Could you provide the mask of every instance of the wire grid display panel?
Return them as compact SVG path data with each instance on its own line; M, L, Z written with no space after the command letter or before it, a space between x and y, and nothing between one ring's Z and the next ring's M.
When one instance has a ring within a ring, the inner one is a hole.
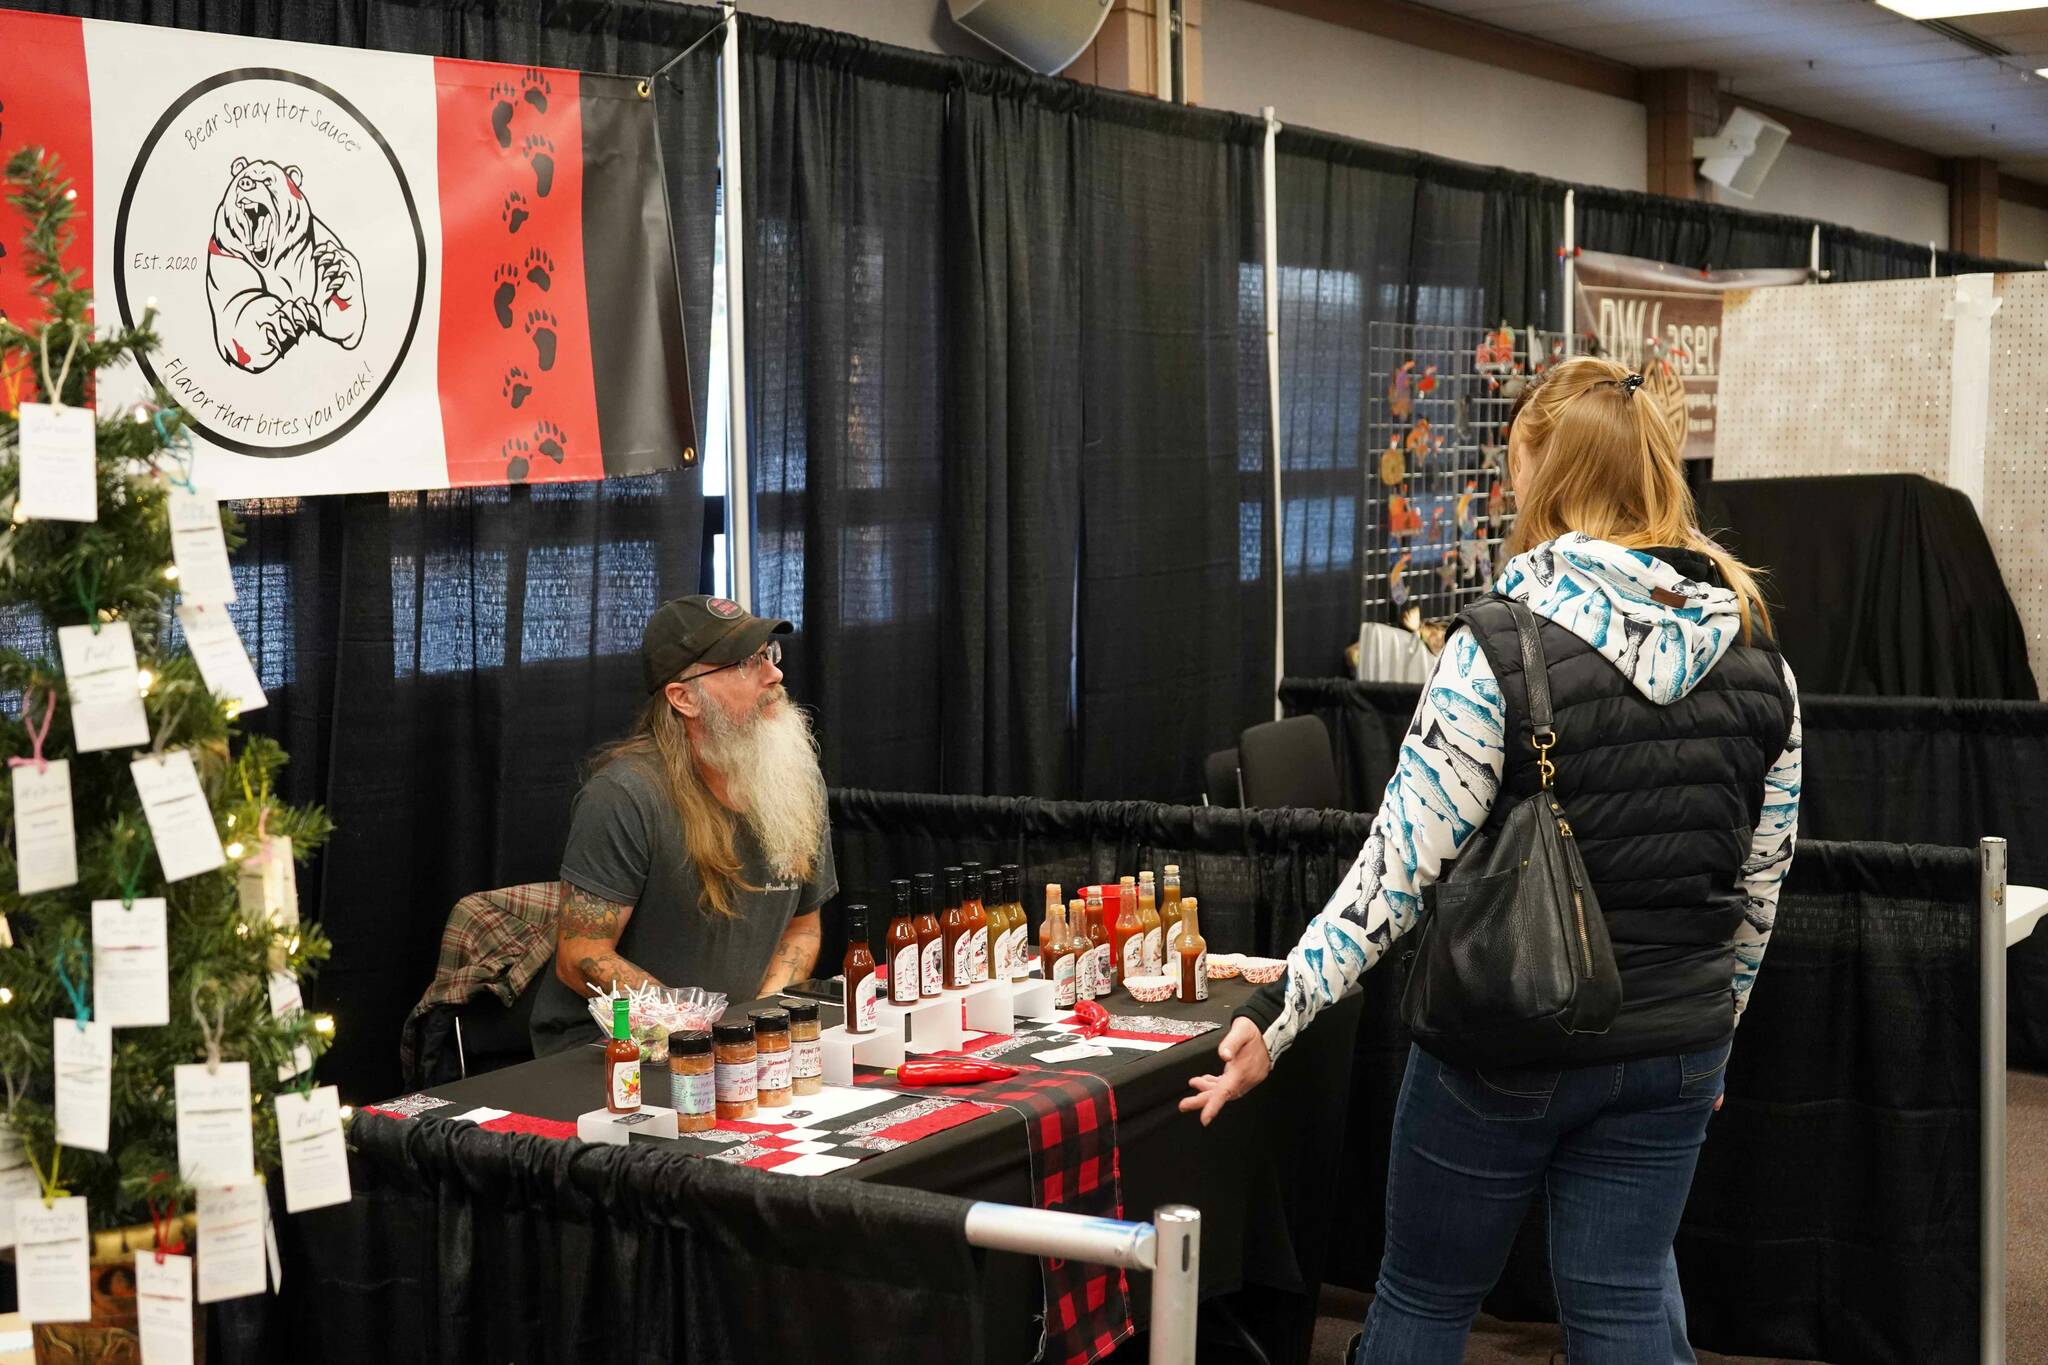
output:
M1512 521L1507 505L1505 427L1518 375L1531 369L1530 347L1547 343L1522 328L1513 333L1512 359L1497 359L1497 329L1374 322L1368 328L1369 448L1364 463L1361 620L1390 623L1416 604L1425 619L1448 617L1488 589L1501 559L1501 547Z
M1944 315L1955 291L1952 280L1905 280L1856 284L1797 286L1730 292L1724 302L1714 477L1723 480L1910 472L1947 483L1952 399L1952 324Z
M2038 682L2048 682L2048 271L1998 275L1995 292L2003 301L1992 318L1990 407L1985 454L1983 519L1994 553L2025 630L2031 666Z

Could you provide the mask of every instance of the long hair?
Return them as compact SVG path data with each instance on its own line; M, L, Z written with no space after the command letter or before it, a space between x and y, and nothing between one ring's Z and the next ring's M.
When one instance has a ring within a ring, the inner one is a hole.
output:
M1517 475L1516 519L1504 549L1510 557L1572 530L1635 550L1664 546L1690 548L1711 560L1737 597L1745 641L1770 628L1770 617L1757 574L1699 528L1694 501L1683 476L1682 441L1647 393L1632 393L1623 382L1632 372L1609 359L1583 357L1566 361L1548 374L1517 415L1514 428L1526 440L1530 467Z
M631 732L624 738L599 749L591 761L592 774L627 756L646 756L655 763L668 796L681 821L687 849L701 882L699 909L724 918L737 918L736 895L760 890L745 881L736 839L738 818L714 797L699 774L683 718L668 701L665 691L658 691L648 700Z

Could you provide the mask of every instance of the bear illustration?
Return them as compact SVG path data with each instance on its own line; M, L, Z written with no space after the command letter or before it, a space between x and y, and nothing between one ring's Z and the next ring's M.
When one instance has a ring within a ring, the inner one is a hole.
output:
M206 284L217 349L226 361L248 372L264 372L304 338L316 336L350 350L359 343L366 322L359 260L313 212L303 190L301 168L238 156L232 163L228 185L216 212L208 250Z

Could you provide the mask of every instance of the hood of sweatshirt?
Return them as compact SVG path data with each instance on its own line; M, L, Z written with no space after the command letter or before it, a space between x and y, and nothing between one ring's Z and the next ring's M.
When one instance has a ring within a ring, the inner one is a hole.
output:
M1572 632L1615 665L1647 699L1666 706L1686 696L1740 637L1741 621L1736 593L1705 576L1713 574L1710 562L1688 551L1656 552L1630 549L1574 532L1544 543L1510 560L1495 585L1496 592L1525 603L1533 612ZM1659 554L1668 554L1701 576L1693 576Z

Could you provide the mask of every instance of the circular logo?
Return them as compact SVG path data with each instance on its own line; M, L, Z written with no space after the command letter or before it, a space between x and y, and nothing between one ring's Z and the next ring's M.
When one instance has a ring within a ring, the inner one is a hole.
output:
M245 68L209 77L172 102L145 138L129 173L114 228L114 289L123 325L133 326L154 305L160 345L141 367L185 409L195 430L220 447L259 457L297 456L317 450L347 434L375 407L400 371L419 324L427 277L426 244L410 186L388 142L352 103L322 82L283 69Z
M723 598L710 598L707 603L707 609L714 615L722 619L734 619L741 615L743 610L737 603Z

